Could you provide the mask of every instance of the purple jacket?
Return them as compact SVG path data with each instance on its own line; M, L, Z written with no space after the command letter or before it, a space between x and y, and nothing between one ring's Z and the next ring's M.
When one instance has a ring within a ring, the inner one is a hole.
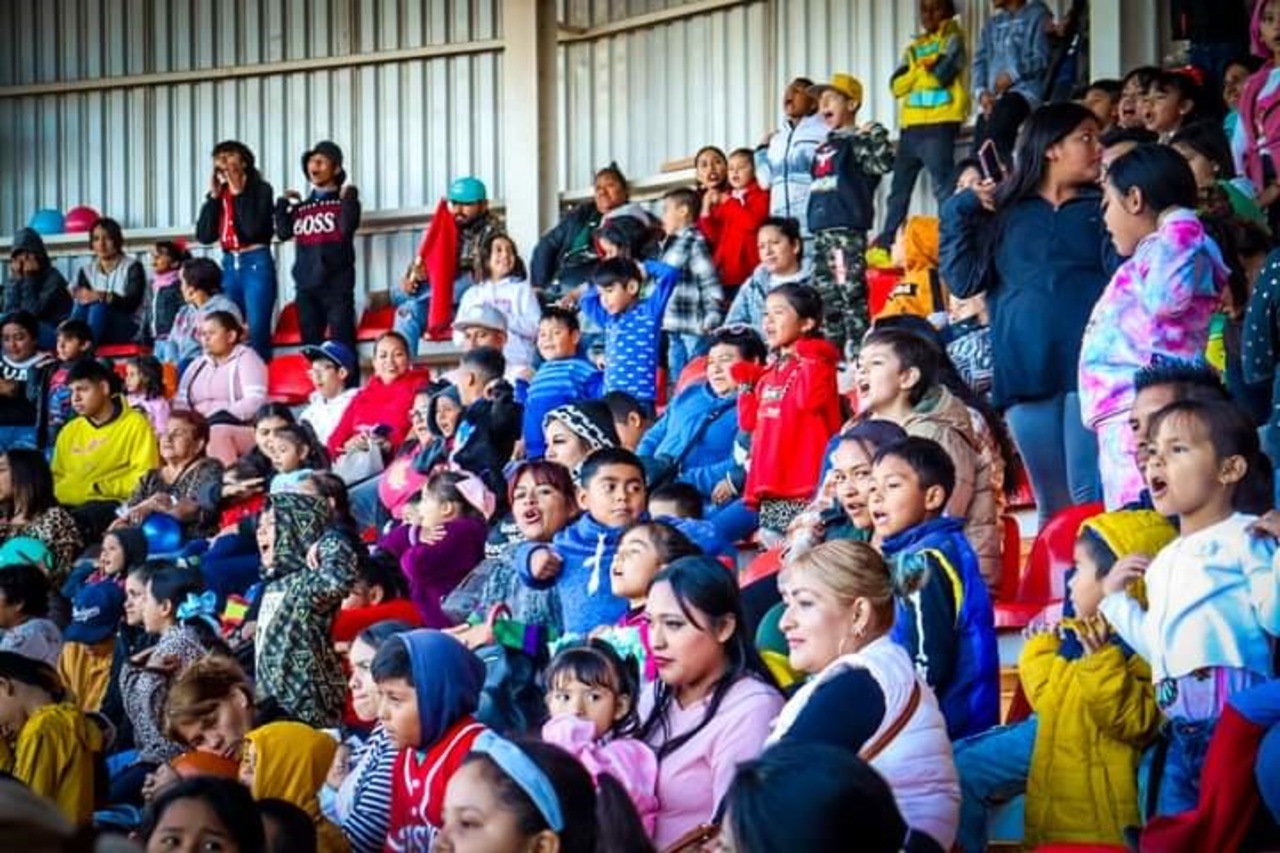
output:
M445 534L441 540L431 543L420 542L421 531L417 526L401 525L388 533L378 542L379 548L397 556L410 587L410 596L427 628L447 628L453 623L443 614L441 601L483 558L488 529L482 520L465 517L451 520L444 524Z

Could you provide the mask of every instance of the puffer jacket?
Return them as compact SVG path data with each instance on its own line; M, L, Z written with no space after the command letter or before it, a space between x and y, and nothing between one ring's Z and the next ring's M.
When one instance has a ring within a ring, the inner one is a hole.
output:
M982 576L989 590L999 589L1001 569L1001 544L998 501L991 470L992 460L975 428L968 407L944 387L938 386L926 394L913 413L902 425L909 435L934 440L946 450L955 467L955 485L946 508L947 514L963 521L965 535L977 555Z
M1124 844L1123 827L1139 824L1137 769L1143 749L1160 724L1148 665L1137 655L1126 656L1120 645L1110 645L1094 654L1071 660L1059 654L1060 639L1053 635L1039 635L1027 641L1018 665L1023 687L1039 721L1027 785L1024 838L1028 849L1044 843Z
M784 115L778 128L766 143L755 150L755 162L758 180L762 186L770 190L770 216L797 219L804 237L808 237L807 216L812 164L815 150L827 138L828 129L822 116L816 112L794 123Z

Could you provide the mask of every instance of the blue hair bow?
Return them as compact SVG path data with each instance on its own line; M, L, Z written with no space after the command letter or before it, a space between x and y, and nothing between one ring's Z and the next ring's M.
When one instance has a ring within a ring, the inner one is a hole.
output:
M485 731L476 738L472 748L474 752L488 756L528 796L553 832L563 832L564 820L559 799L550 780L542 769L523 751L516 745L490 731Z
M188 593L186 598L177 608L176 615L180 620L184 620L201 617L215 617L217 608L217 595L212 591L206 591L200 594Z

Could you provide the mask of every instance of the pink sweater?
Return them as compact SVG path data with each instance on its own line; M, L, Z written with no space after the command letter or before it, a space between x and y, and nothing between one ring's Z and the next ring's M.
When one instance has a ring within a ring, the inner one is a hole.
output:
M267 368L255 351L238 344L224 360L217 362L208 355L203 355L194 361L182 374L174 408L198 411L207 417L219 411L225 411L247 423L267 398Z
M596 780L602 773L613 776L628 793L648 833L653 834L658 806L656 795L658 765L653 750L641 741L629 738L595 740L595 723L573 716L559 716L551 719L543 725L542 740L560 747L575 756Z
M775 689L751 677L743 677L728 690L715 716L695 735L677 750L660 759L658 778L659 807L653 839L658 849L664 849L690 830L713 819L717 805L727 791L738 764L759 756L774 720L784 705L783 696ZM668 706L665 731L661 726L648 741L657 753L661 744L697 727L705 715L710 697L684 709L674 700ZM641 720L646 719L654 705L653 684L646 686L642 694L640 712Z

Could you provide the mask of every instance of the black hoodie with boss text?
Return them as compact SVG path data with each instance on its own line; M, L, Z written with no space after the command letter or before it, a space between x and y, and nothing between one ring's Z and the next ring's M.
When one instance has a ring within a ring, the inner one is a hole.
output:
M280 240L294 240L296 245L293 275L299 290L319 290L330 286L354 287L355 261L354 238L361 219L361 206L355 186L348 185L340 190L314 189L306 199L299 201L281 198L277 201L275 213L276 233Z

